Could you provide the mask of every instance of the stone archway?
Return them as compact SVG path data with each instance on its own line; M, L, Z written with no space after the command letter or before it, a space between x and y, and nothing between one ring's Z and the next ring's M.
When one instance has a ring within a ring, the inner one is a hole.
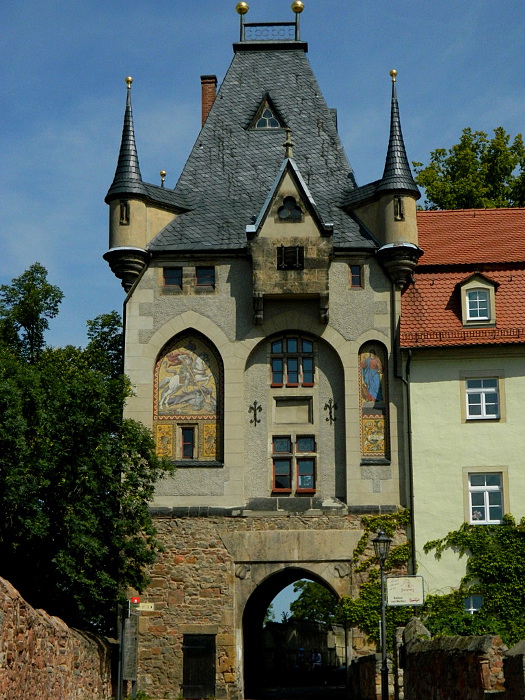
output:
M338 597L351 594L351 556L363 532L359 529L332 529L329 517L324 520L324 529L317 520L317 529L266 530L223 533L222 539L235 564L235 617L238 678L248 684L244 689L244 697L256 697L259 672L258 658L262 637L255 630L261 630L265 612L276 594L291 583L302 578L306 578L322 583ZM293 519L289 519L289 527L293 528Z
M265 686L272 684L271 679L264 676L266 669L263 662L265 655L263 636L263 622L266 611L273 598L282 590L298 580L307 578L325 586L336 595L335 591L319 576L306 568L290 566L266 578L255 590L247 601L244 611L242 623L243 654L244 664L244 683L245 697L254 698L258 697Z

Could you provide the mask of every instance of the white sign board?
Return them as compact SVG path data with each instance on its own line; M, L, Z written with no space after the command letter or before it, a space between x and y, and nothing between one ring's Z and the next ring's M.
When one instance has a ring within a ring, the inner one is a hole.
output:
M424 585L422 576L400 576L396 577L389 577L386 579L387 595L387 606L419 606L424 604Z
M140 603L136 605L136 610L140 612L141 611L152 611L156 608L154 608L154 603L143 602Z

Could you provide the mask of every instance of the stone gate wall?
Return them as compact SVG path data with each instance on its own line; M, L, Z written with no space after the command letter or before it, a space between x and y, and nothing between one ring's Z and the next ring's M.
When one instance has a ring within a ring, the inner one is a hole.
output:
M0 577L0 700L108 700L112 697L111 668L113 646L106 640L87 633L71 629L61 619L49 615L42 610L34 610L8 582Z
M176 697L181 693L183 680L183 639L185 634L216 635L216 698L242 698L243 688L241 675L243 660L242 616L247 602L257 587L287 567L295 567L313 573L328 584L338 595L351 594L358 581L353 581L351 561L354 549L363 532L360 514L329 514L317 512L312 516L293 513L260 513L247 516L241 510L221 516L218 509L166 509L166 516L160 508L154 515L159 539L164 548L151 570L151 583L141 597L142 602L153 603L155 609L139 613L139 666L138 687L154 698ZM406 534L399 533L400 542Z

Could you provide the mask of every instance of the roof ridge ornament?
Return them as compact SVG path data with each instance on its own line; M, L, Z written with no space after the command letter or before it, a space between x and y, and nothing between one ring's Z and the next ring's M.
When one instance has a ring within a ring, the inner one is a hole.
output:
M300 0L294 0L290 6L295 15L295 22L283 22L253 23L245 24L245 16L249 10L249 6L247 2L243 1L237 3L236 7L236 11L240 16L240 42L247 42L246 32L246 28L249 28L249 34L254 34L247 40L275 40L277 35L268 30L278 27L282 29L289 28L291 34L286 40L291 40L293 35L293 41L300 41L300 15L304 9L304 3Z
M285 148L285 158L289 159L293 159L293 148L294 144L291 137L291 130L288 126L286 129L286 141L282 144Z

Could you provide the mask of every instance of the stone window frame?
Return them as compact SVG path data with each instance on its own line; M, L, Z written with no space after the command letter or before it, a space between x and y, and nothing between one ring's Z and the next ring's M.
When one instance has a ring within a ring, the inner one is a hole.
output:
M272 485L272 494L290 494L295 491L296 495L309 494L315 494L317 485L317 461L318 455L317 436L312 432L298 430L284 434L275 434L271 436ZM299 474L299 465L307 461L312 463L313 487L300 487L300 477L310 474ZM286 476L290 483L290 487L276 486L276 464L277 460L288 465L288 472L279 472L279 476ZM298 445L300 439L311 439L313 443L313 450L300 450ZM290 448L289 450L276 450L275 443L277 439L287 440Z
M269 339L269 356L270 386L273 388L293 388L304 387L310 389L316 385L316 345L312 339L300 333L289 333ZM292 371L297 373L297 381L289 381L290 378L289 361L297 361L297 369ZM304 369L305 360L311 360L312 367L306 370L311 376L312 381L305 381L305 367ZM288 340L296 340L298 344L297 351L288 351ZM282 362L280 373L282 375L280 381L276 381L276 376L280 371L276 369L278 361ZM283 343L282 351L274 351L274 346L279 342ZM311 343L312 350L303 350L303 342Z
M461 423L477 424L481 421L502 422L506 422L505 382L505 372L501 369L492 369L488 370L462 370L459 375L461 418ZM496 391L498 398L499 408L499 412L497 416L485 415L478 416L474 415L469 415L468 406L468 394L473 392L475 389L468 389L467 381L477 379L492 379L497 381L497 386Z
M506 466L480 466L478 467L463 467L463 474L464 513L464 521L468 523L477 525L500 524L502 520L492 520L488 519L480 520L471 518L471 493L470 478L473 475L484 475L499 474L501 477L501 487L499 492L502 494L502 515L508 512L509 498L508 469ZM476 490L483 487L475 487Z

